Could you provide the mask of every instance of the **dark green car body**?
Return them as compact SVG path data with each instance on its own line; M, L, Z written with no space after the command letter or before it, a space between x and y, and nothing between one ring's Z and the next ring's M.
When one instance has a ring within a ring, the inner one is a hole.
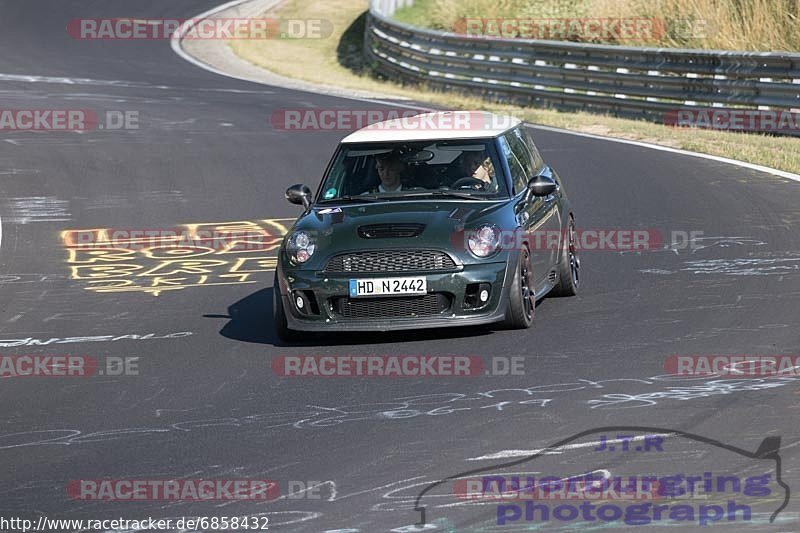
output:
M536 301L564 282L563 277L574 272L577 287L577 255L570 255L568 231L572 224L572 211L561 180L544 162L521 124L485 141L500 163L495 175L506 192L496 197L464 199L434 192L411 198L395 198L383 201L352 196L340 201L324 199L322 184L314 199L300 195L306 209L289 231L279 252L274 289L275 320L281 337L301 331L380 331L485 324L509 321L511 299L520 298L514 279L520 270L528 281L529 290L520 297L530 299L530 319ZM350 298L350 280L394 277L425 276L428 293L413 295ZM466 244L466 235L485 225L496 228L507 242L488 258L477 257ZM519 139L525 140L532 163L527 176L515 175L506 159L511 157L509 143L501 138L516 135L516 149L523 150ZM315 247L309 260L298 265L287 251L287 241L298 231L313 236ZM557 236L546 246L533 242L533 233ZM286 192L289 200L299 204L298 191L309 190L297 185ZM489 295L485 303L475 296L486 289ZM323 184L332 170L329 164ZM337 154L347 146L343 142Z

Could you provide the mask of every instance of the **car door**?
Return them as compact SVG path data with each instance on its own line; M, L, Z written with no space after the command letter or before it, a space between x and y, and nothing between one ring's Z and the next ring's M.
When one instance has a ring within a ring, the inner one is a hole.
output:
M551 242L548 246L549 256L549 265L556 270L561 257L560 252L564 244L566 228L562 227L563 219L558 199L560 195L560 181L555 171L545 164L543 159L533 141L529 133L526 129L520 128L519 131L524 142L533 159L535 169L537 173L551 178L558 184L559 188L555 193L543 198L543 208L546 212L555 217L552 228L553 232Z
M534 155L528 147L525 138L525 134L522 128L517 128L500 137L500 145L510 171L515 194L518 201L515 210L520 227L528 234L537 294L550 282L550 276L558 259L558 253L561 240L560 232L561 227L557 201L554 195L542 198L533 196L528 192L527 184L530 179L542 172L546 173L550 170L544 165L537 151Z

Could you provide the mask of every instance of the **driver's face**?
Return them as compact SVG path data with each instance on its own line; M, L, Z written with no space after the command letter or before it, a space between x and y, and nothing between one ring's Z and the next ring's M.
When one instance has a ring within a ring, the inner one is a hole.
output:
M378 160L376 164L376 168L381 181L384 187L395 188L400 184L400 180L402 167L402 163L395 159L390 159L386 160Z
M468 152L464 158L464 168L465 172L468 176L472 174L479 166L483 165L483 162L486 161L486 155L482 152Z
M488 172L484 167L484 163L487 158L485 152L467 152L463 160L464 162L464 175L474 177L486 182L491 181L491 177Z

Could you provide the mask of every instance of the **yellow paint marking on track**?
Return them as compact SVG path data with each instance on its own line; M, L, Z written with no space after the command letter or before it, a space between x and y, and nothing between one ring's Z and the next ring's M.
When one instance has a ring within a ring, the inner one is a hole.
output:
M103 228L62 231L61 239L67 253L66 263L70 271L70 279L84 283L86 290L99 293L140 292L158 296L165 292L190 288L250 284L269 280L264 273L274 271L277 264L277 251L289 228L283 223L295 220L286 218L219 222L203 222L178 225L174 228L158 229L125 229Z

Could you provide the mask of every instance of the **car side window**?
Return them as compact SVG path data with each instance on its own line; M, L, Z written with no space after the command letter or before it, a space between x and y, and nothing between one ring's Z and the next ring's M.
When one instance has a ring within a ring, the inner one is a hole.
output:
M504 155L508 162L514 187L514 194L518 193L526 188L528 181L534 174L535 169L533 160L522 136L521 130L518 128L501 137L501 143Z
M535 170L538 171L544 166L544 162L542 157L532 138L527 130L523 130L523 134L526 145L530 152L532 156Z

